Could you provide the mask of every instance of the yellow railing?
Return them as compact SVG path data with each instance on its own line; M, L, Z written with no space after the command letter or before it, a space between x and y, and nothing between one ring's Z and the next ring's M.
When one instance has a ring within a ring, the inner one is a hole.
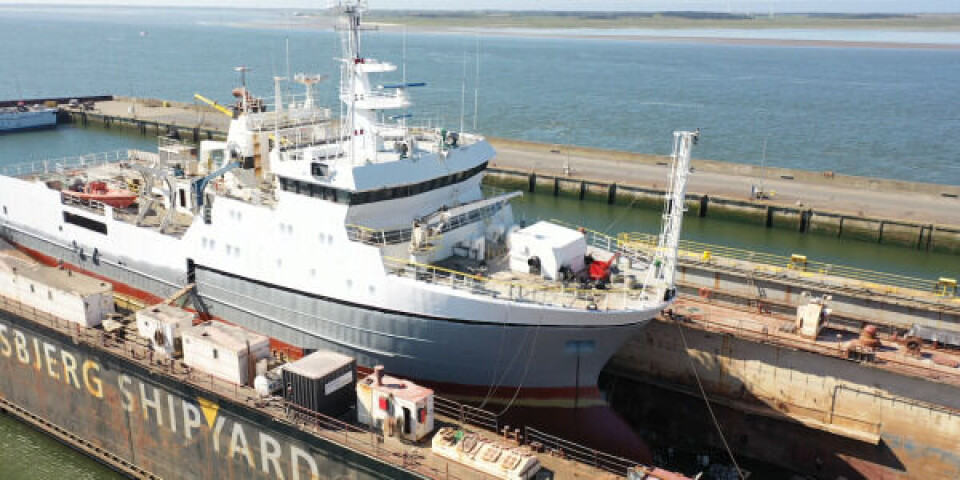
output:
M810 260L806 256L796 255L786 256L685 240L681 240L679 247L679 257L690 261L722 263L725 259L751 263L752 271L775 274L790 274L808 277L819 275L837 277L858 282L858 286L893 294L903 293L900 289L933 294L942 297L950 297L955 302L960 303L960 298L952 287L944 284L943 279L932 280ZM551 218L551 222L577 229L584 233L589 244L610 251L619 251L625 255L644 256L649 257L655 251L658 239L657 235L645 233L621 233L615 238L606 234Z
M772 273L797 273L802 276L824 275L854 280L869 288L883 290L895 294L900 288L932 293L936 293L937 281L822 262L810 260L800 255L785 256L684 240L680 244L680 257L690 260L704 262L721 262L725 259L747 262L755 264L754 270ZM653 250L658 236L644 233L623 233L618 236L619 244L627 248L643 251Z

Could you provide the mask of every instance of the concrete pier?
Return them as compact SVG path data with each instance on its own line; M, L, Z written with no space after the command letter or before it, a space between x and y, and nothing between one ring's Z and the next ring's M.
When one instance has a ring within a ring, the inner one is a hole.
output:
M731 218L774 228L908 246L925 250L960 253L960 186L930 184L770 167L764 170L757 166L695 159L687 197L691 212L701 217ZM660 205L666 188L667 157L580 147L558 147L554 145L490 138L499 155L489 170L487 181L501 185L525 184L529 192L543 192L621 204ZM751 186L761 183L769 198L750 198Z

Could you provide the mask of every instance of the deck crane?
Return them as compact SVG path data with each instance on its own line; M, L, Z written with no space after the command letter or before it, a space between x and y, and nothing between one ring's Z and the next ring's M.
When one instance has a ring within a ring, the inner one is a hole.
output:
M232 118L235 118L236 112L229 108L223 106L214 101L203 96L199 94L195 94L194 98L212 107L218 111Z
M693 132L687 131L674 131L674 145L669 186L662 216L662 228L652 263L648 270L644 284L660 301L671 302L676 296L675 278L679 243L684 210L687 180L690 173L690 159L692 147L698 142L700 135L699 129Z

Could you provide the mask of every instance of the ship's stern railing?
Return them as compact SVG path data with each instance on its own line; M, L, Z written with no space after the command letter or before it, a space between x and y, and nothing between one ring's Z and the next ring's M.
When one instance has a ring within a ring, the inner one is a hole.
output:
M56 173L63 174L69 174L73 171L80 171L88 168L123 162L130 159L130 150L117 150L113 151L76 156L55 158L10 165L0 167L0 175L14 177L26 177L40 175L47 175Z

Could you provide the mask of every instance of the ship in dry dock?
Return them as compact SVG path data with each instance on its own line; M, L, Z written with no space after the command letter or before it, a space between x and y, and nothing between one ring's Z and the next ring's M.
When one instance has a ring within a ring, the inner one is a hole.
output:
M358 374L354 358L329 351L318 351L290 363L272 351L267 337L231 324L200 319L198 312L181 308L193 287L183 289L161 303L134 310L116 307L111 283L61 267L43 265L0 240L0 393L0 414L9 414L134 479L290 479L351 478L363 480L419 478L528 480L540 478L576 478L656 480L683 480L687 477L595 451L530 427L502 429L495 415L435 395L435 391L377 369L370 375Z
M389 115L410 105L409 92L420 83L377 83L376 77L397 71L396 66L361 54L361 4L350 3L340 8L343 46L339 95L345 114L338 120L313 102L310 81L304 99L284 99L279 91L272 107L241 86L226 142L202 141L198 153L183 145L164 141L157 153L140 152L8 168L0 180L0 226L4 238L49 263L62 263L109 279L122 291L152 301L194 283L202 311L301 350L328 349L348 354L366 368L377 365L477 403L512 411L528 407L542 408L528 418L559 421L558 409L577 408L576 422L558 422L584 435L610 419L596 388L599 371L626 340L674 299L673 280L690 152L696 132L675 133L672 179L659 245L650 255L633 251L549 221L526 226L515 223L509 203L519 192L486 198L480 188L483 171L496 154L481 135L409 126L404 115ZM610 439L608 430L595 436Z

